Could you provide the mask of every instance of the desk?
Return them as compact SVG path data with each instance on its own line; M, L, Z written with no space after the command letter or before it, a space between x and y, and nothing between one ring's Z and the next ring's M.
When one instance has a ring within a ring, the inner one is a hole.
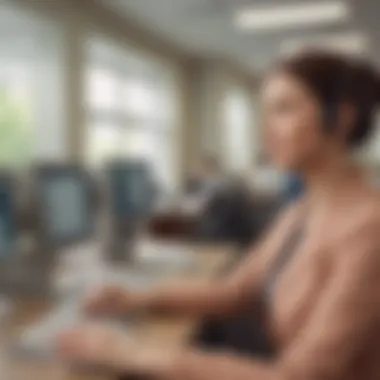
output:
M42 364L27 362L14 358L7 357L5 350L10 338L22 328L35 320L48 310L49 305L36 302L15 305L15 312L11 319L0 327L0 379L9 380L106 380L114 378L100 374L81 374L71 372L57 364L52 363ZM145 319L135 331L136 338L152 345L165 343L166 346L181 346L189 342L196 329L197 321L192 318L178 317L164 317L152 316ZM174 283L178 286L181 282L198 281L207 281L222 271L233 259L233 246L198 246L193 248L200 261L200 271L190 278L184 278L180 276L174 276L165 280L165 282Z

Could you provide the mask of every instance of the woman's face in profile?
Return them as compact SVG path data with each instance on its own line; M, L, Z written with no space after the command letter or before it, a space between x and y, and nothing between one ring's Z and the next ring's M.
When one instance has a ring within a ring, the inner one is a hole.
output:
M321 109L317 101L313 95L303 83L291 75L279 72L272 75L267 79L263 86L262 97L264 117L264 130L265 142L267 151L274 163L279 169L290 170L301 170L312 161L322 154L323 147L326 142L326 137L323 132Z

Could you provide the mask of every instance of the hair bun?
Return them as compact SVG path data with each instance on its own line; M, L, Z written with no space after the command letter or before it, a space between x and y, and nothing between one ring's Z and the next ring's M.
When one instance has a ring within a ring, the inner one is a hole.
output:
M336 126L339 106L345 103L355 106L356 118L347 137L348 144L353 147L361 145L369 136L374 128L374 110L380 103L380 78L374 66L362 59L357 59L329 51L306 51L282 62L281 68L302 80L312 91L320 103L326 115L325 122L326 131L330 133Z
M378 104L380 104L380 79L376 70L375 67L368 62L361 60L353 60L350 62L349 77L350 88L348 92L348 95L351 100L357 107L357 120L354 128L348 138L351 145L356 146L367 140L374 128L374 111Z

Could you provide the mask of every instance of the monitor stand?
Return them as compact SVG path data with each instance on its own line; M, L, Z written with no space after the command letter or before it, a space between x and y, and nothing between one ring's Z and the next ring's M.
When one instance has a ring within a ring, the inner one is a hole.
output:
M132 263L134 255L138 234L138 227L137 223L120 221L113 221L111 225L110 231L107 240L105 252L106 260L112 263L122 262L125 263Z

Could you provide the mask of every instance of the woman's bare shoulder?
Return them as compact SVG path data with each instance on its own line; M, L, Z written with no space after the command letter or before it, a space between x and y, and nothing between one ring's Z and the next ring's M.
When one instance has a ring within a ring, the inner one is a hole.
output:
M351 223L347 223L347 228L342 231L342 233L335 243L335 252L341 253L346 258L349 251L355 254L355 252L364 254L366 252L375 254L380 257L380 197L372 197L363 203L363 207L357 213L352 215Z
M365 237L371 236L380 238L380 196L378 196L371 194L363 204L363 207L357 215L353 215L353 221L356 223L353 223L351 230L347 231L349 236L352 235L358 237L362 236Z
M278 219L283 222L294 222L298 220L306 218L307 211L307 207L306 200L302 199L299 200L294 202L289 203L285 206L284 207L279 214L279 218Z

